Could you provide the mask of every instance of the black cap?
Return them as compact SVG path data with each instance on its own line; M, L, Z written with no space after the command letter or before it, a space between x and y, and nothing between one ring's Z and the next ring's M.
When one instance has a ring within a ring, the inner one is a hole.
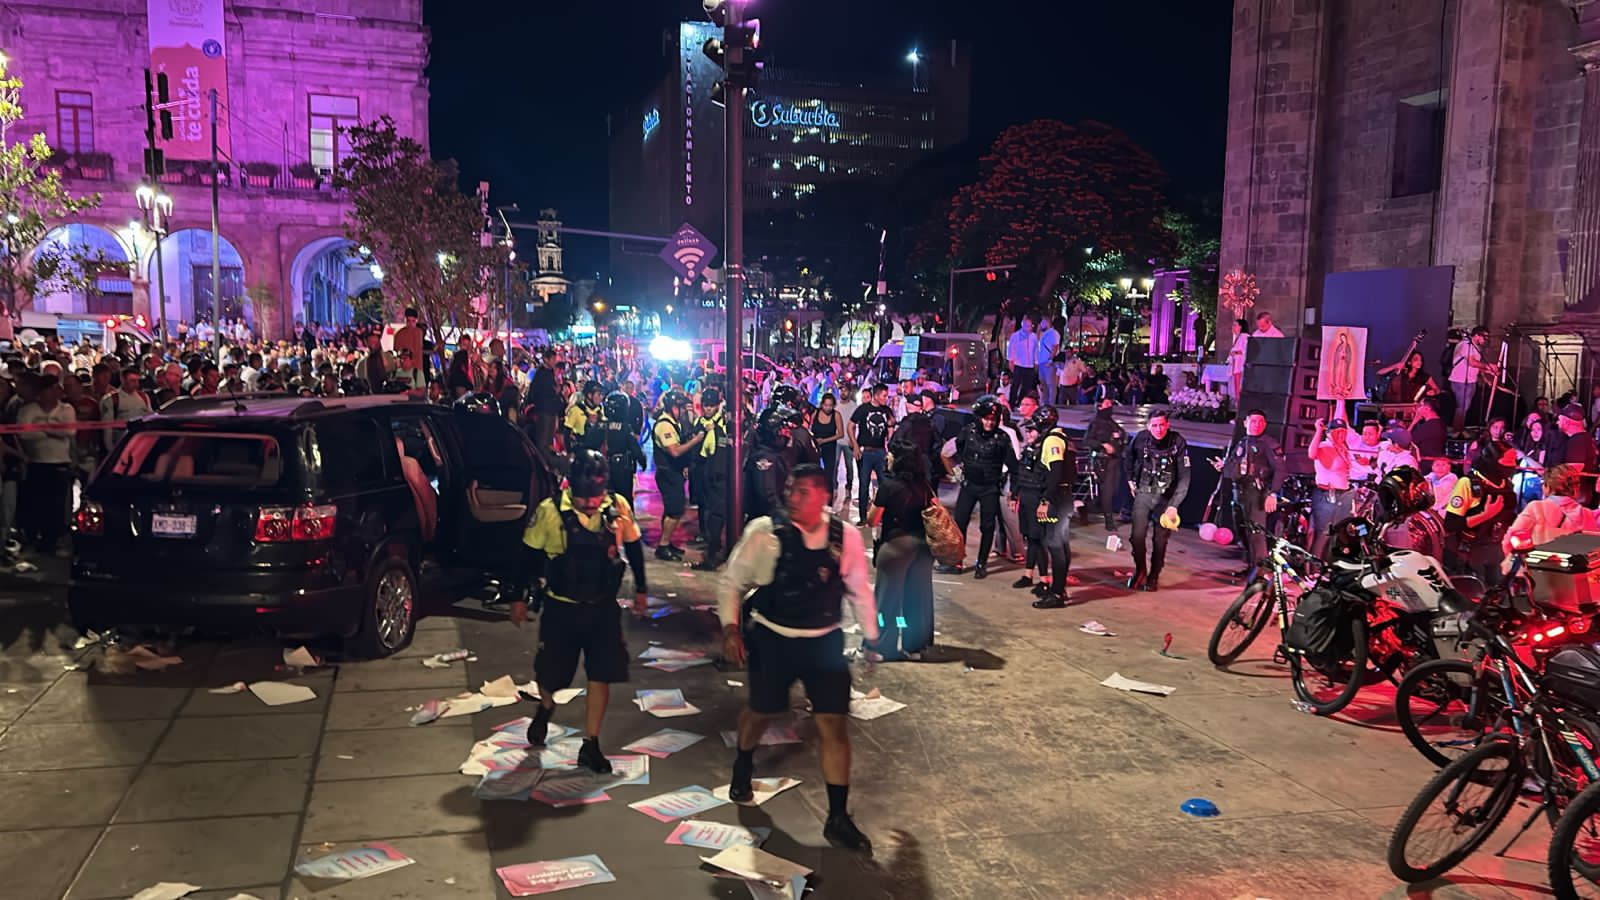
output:
M1560 417L1571 419L1580 422L1584 422L1586 418L1584 410L1582 406L1574 401L1566 405L1560 412Z

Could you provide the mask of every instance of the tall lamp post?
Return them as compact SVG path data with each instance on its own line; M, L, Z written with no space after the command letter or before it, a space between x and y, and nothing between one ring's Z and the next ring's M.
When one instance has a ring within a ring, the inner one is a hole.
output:
M138 205L144 214L146 227L155 235L155 263L157 272L158 310L158 337L163 346L167 346L167 318L166 314L162 244L167 232L167 222L173 213L173 202L170 196L148 184L141 184L135 192Z

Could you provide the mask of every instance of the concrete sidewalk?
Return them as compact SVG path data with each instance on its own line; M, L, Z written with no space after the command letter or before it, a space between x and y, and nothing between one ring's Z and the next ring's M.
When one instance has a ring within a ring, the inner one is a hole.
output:
M878 845L871 859L826 847L819 834L825 805L812 723L796 720L804 743L759 750L758 775L794 775L804 782L759 808L719 807L700 818L773 827L765 849L815 869L809 898L1406 897L1382 863L1389 826L1433 771L1397 733L1382 690L1365 690L1347 716L1322 720L1295 712L1286 672L1270 663L1270 633L1230 672L1216 672L1203 657L1212 623L1238 590L1213 574L1235 564L1191 535L1179 535L1161 594L1125 594L1115 574L1127 555L1106 553L1098 527L1075 539L1078 607L1034 611L1009 566L995 566L988 581L936 575L943 663L899 663L858 672L857 683L910 706L873 722L852 721L855 819ZM425 619L413 645L396 658L315 671L289 680L314 688L317 701L273 708L248 695L211 695L205 689L237 680L278 678L279 647L267 643L182 646L183 667L124 675L64 670L61 647L9 648L0 701L0 866L8 897L91 899L125 897L157 881L190 881L218 900L242 891L268 899L505 897L494 867L597 853L618 878L573 895L585 898L748 897L744 887L703 870L697 849L663 844L671 827L627 808L628 803L687 785L723 786L731 759L717 732L731 727L743 700L742 674L704 666L673 675L634 664L632 683L614 692L604 738L607 752L666 726L705 734L707 739L665 760L652 760L650 785L613 788L608 802L557 810L536 802L478 801L457 766L495 724L533 712L527 702L412 729L406 708L507 674L528 679L536 639L465 599L451 615ZM1542 821L1514 848L1510 862L1479 852L1428 897L1532 896L1544 892ZM296 848L385 839L417 861L415 866L334 887L304 884L290 872ZM662 646L718 652L712 615L690 611L629 625L633 655L657 640ZM651 560L653 593L679 606L710 601L715 578ZM701 715L661 721L632 706L633 689L679 686ZM1120 693L1097 683L1113 672L1178 688L1167 698ZM421 658L456 646L475 650L479 661L428 670ZM1214 800L1223 815L1207 821L1184 816L1178 805L1196 795ZM556 723L581 726L582 700L559 708ZM1094 638L1077 630L1093 617L1118 635ZM1515 812L1488 847L1496 850L1526 813ZM1176 660L1157 653L1169 631Z

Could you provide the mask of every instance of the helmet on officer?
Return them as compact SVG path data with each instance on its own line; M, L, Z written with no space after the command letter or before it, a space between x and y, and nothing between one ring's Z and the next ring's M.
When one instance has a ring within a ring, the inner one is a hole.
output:
M1032 430L1042 434L1056 427L1059 422L1059 413L1055 407L1047 405L1038 408L1027 420L1022 423L1023 428Z
M691 404L690 398L681 390L674 389L666 392L661 399L661 406L664 411L675 415L681 410L688 408Z
M568 475L569 487L574 498L591 498L606 494L609 477L609 467L603 454L593 449L581 449L574 455Z
M621 391L614 391L606 396L602 409L604 418L611 421L623 421L627 416L631 403L629 397Z
M761 446L776 449L787 446L794 426L793 422L799 413L787 404L777 404L769 407L760 414L757 425L756 434L757 441Z
M1425 477L1416 469L1409 466L1402 466L1389 471L1379 481L1376 487L1376 502L1372 511L1374 518L1382 522L1395 522L1427 509L1434 504L1433 492Z
M711 410L720 406L723 402L722 392L719 386L711 385L702 389L700 401L702 409Z
M1000 404L997 397L991 394L986 394L976 399L971 410L975 418L981 421L993 418L997 424L1000 416Z
M593 380L589 380L583 385L582 395L584 399L592 404L599 402L599 398L604 394L604 389L600 382Z
M772 391L769 402L769 408L783 404L799 410L802 405L802 398L800 390L792 384L777 384Z

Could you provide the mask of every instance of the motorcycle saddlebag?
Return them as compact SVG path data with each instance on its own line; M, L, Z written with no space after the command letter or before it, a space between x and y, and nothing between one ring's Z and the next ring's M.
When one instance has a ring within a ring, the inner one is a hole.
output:
M1600 712L1600 652L1595 645L1586 645L1565 648L1551 655L1546 664L1545 675L1546 683L1555 694L1590 711Z
M1323 589L1315 589L1302 596L1297 604L1285 639L1289 647L1299 652L1314 666L1321 667L1335 664L1350 655L1350 631L1347 621L1353 610L1352 604L1338 593Z

